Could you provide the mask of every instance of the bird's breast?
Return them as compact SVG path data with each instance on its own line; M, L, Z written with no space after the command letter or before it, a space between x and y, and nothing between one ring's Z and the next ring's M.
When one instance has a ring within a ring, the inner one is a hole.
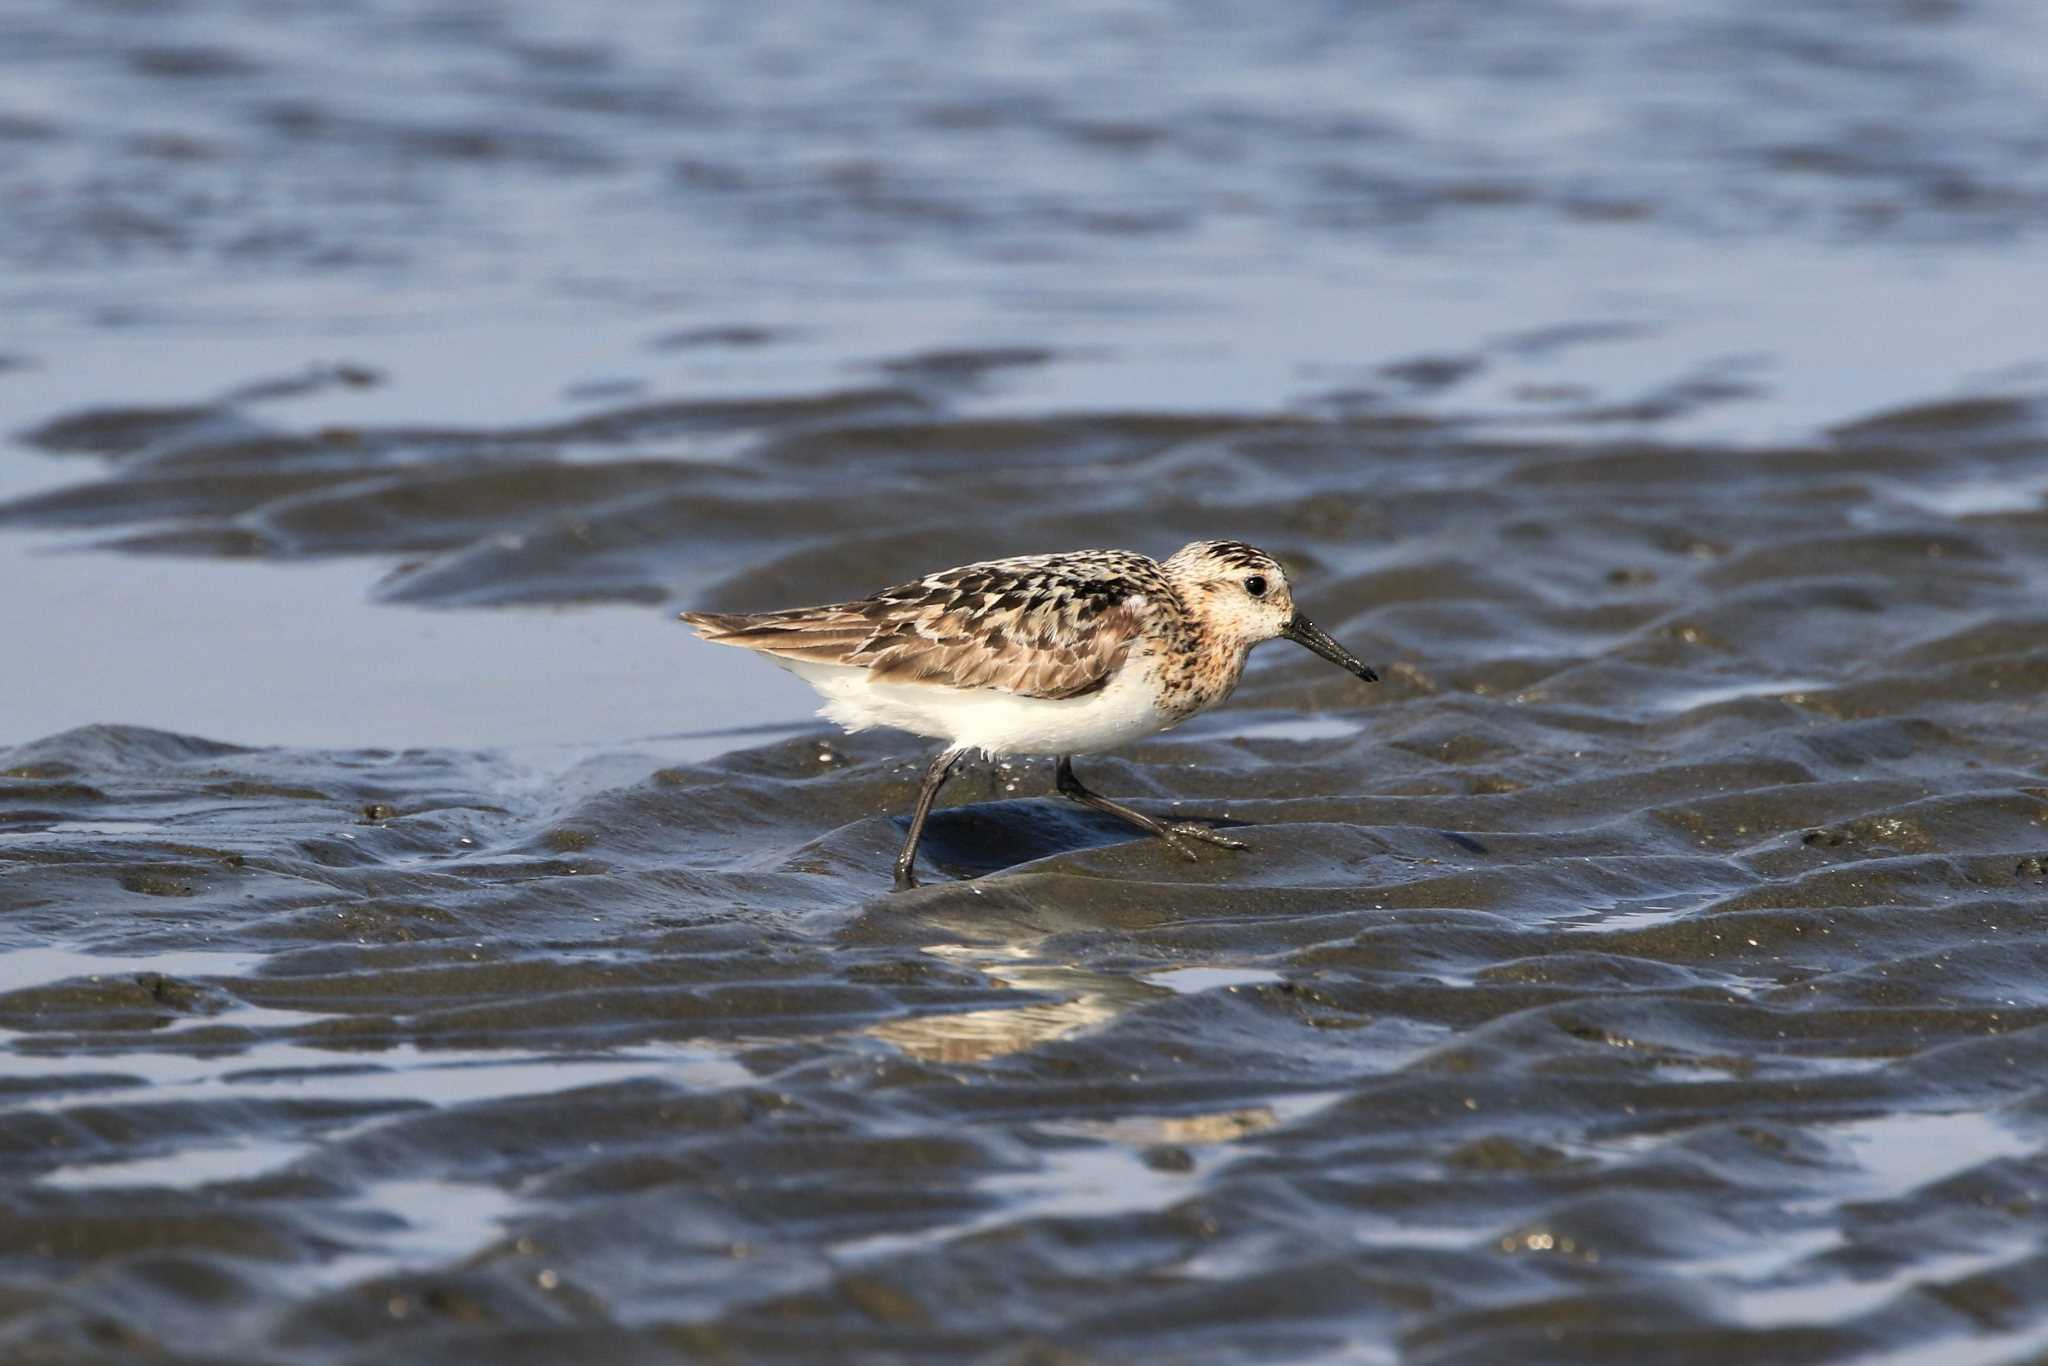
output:
M1167 718L1166 725L1176 724L1229 698L1243 675L1245 652L1219 650L1192 643L1162 649L1149 661L1159 709Z

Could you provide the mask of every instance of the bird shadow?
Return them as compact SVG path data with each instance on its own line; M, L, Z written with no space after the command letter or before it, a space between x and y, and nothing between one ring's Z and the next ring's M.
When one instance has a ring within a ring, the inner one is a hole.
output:
M973 804L934 812L928 820L920 845L920 862L960 878L978 877L1044 858L1154 837L1119 819L1058 799L1039 798ZM1219 828L1237 827L1245 823L1176 810L1166 817L1155 811L1147 813L1171 820L1192 820ZM894 819L899 830L907 832L908 818Z

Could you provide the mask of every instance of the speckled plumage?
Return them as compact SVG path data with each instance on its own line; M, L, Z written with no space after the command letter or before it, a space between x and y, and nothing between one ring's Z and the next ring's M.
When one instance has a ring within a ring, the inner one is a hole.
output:
M865 667L879 680L1001 690L1030 698L1064 699L1099 690L1125 661L1131 645L1157 621L1172 625L1171 590L1157 562L1129 552L1099 551L1011 558L953 568L849 602L748 615L689 613L683 615L707 639L808 662Z
M1240 541L1193 542L1163 562L1125 550L1095 550L1000 559L952 568L849 602L753 614L683 612L704 640L757 650L802 676L827 699L822 714L851 730L888 725L948 742L927 781L898 872L899 885L910 884L909 864L926 808L953 761L966 751L1059 753L1061 792L1131 820L1186 851L1176 835L1237 844L1200 827L1167 827L1082 789L1065 756L1109 748L1177 724L1231 695L1253 645L1282 635L1297 640L1371 682L1374 674L1295 612L1284 571L1271 556Z

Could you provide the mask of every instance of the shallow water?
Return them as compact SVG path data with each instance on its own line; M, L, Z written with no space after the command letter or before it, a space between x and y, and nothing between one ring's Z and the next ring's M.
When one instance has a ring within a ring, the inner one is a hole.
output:
M0 1359L533 1360L2026 1361L2048 1350L2040 1228L2048 945L2048 351L2040 338L2048 33L2031 4L1311 7L1259 26L1192 4L954 14L743 7L91 4L14 7L0 49L0 580ZM825 600L981 554L1221 535L1279 551L1316 620L1381 670L1374 689L1275 644L1228 708L1080 770L1153 811L1228 822L1253 847L1189 862L1051 798L1048 761L970 765L927 833L930 887L884 893L924 755L905 737L829 733L793 679L689 640L673 611Z

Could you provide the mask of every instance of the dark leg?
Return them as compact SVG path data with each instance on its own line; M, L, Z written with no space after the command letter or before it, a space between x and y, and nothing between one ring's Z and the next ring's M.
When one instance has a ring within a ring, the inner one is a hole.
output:
M1241 850L1248 847L1245 843L1198 824L1183 822L1169 825L1091 791L1082 784L1073 772L1070 754L1057 759L1056 786L1059 793L1090 807L1118 817L1160 838L1190 861L1199 856L1185 841L1191 838L1226 848Z
M949 749L937 755L925 773L909 827L907 838L895 866L895 889L901 891L917 886L912 869L924 825L936 795L954 766L966 751L959 749Z

